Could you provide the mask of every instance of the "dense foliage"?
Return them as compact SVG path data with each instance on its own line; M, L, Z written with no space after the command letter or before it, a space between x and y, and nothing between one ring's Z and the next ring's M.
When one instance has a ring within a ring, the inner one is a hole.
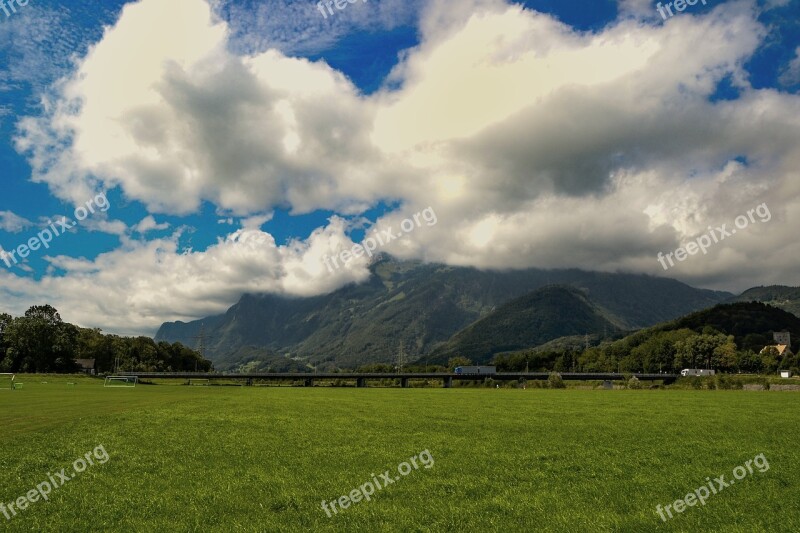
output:
M95 369L99 374L115 370L122 371L206 371L211 370L211 362L202 358L197 352L178 343L156 342L147 336L130 338L103 334L97 329L85 329L62 321L58 311L49 305L31 307L24 316L15 318L6 313L0 314L0 372L55 373L73 372L79 370L76 359L95 359Z

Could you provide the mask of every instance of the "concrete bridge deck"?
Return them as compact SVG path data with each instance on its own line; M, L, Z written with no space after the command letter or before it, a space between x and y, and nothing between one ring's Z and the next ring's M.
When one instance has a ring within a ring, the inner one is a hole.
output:
M120 376L135 376L141 379L197 379L220 380L243 380L250 386L254 380L287 381L302 381L305 386L313 386L314 381L323 380L346 380L355 381L357 387L365 387L367 380L399 379L402 387L408 387L409 380L415 379L442 380L445 387L450 387L453 381L483 381L487 379L498 381L548 380L550 373L510 372L502 372L487 374L427 373L337 373L333 372L317 373L206 373L184 372L120 372ZM635 373L631 374L613 373L559 373L563 380L589 381L587 380L614 381L627 380L631 375L642 381L663 381L668 384L680 377L676 374L655 374Z

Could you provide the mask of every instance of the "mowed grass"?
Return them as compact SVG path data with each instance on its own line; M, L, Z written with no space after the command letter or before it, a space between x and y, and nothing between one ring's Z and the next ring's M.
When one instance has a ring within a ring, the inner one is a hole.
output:
M9 504L64 467L71 474L73 461L102 444L111 458L106 464L93 466L9 521L0 515L0 529L15 531L735 531L800 531L800 394L788 392L703 391L624 391L449 389L397 389L138 386L134 389L104 389L100 380L79 379L25 376L22 391L0 391L0 500ZM763 452L771 468L763 474L757 471L664 524L656 512L656 506L669 504L723 473L729 481L733 469ZM320 503L338 498L388 469L395 477L398 464L428 449L435 462L433 468L416 470L375 494L328 519Z

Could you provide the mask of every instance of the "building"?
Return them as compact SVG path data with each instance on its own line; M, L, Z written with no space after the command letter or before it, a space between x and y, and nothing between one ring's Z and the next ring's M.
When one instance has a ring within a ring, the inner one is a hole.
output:
M762 355L770 348L774 348L778 351L778 356L781 357L788 355L789 356L793 356L793 353L788 345L780 344L772 345L766 346L760 351L760 355Z
M790 332L786 331L779 332L773 332L773 339L776 345L782 345L791 346Z
M76 362L79 367L80 367L80 371L86 374L91 375L96 375L95 364L96 359L77 359Z

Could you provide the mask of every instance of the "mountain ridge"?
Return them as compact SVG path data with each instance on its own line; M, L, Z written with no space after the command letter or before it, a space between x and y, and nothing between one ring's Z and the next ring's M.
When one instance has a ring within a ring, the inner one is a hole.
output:
M752 302L752 301L764 303L774 306L800 317L800 287L795 287L780 285L773 285L769 286L759 286L748 289L741 294L731 299L730 302Z
M583 292L573 287L551 285L507 302L489 314L456 333L442 346L433 351L430 357L433 362L446 363L449 358L457 356L467 357L476 363L489 363L495 354L532 348L554 340L577 335L589 335L606 337L607 334L614 334L622 330L622 325L614 322L607 311L589 300Z
M509 301L549 285L569 285L582 291L591 302L602 307L610 321L626 329L639 329L709 307L732 297L730 293L694 288L675 280L638 274L590 272L577 269L549 270L532 269L497 271L397 260L386 257L370 266L372 274L365 283L348 285L328 294L305 298L247 294L224 313L196 321L164 323L155 339L178 341L195 348L202 328L208 337L205 343L206 356L213 360L218 369L234 369L262 358L261 368L283 369L292 366L322 365L332 368L393 360L401 346L411 360L425 356L449 340L452 335Z

